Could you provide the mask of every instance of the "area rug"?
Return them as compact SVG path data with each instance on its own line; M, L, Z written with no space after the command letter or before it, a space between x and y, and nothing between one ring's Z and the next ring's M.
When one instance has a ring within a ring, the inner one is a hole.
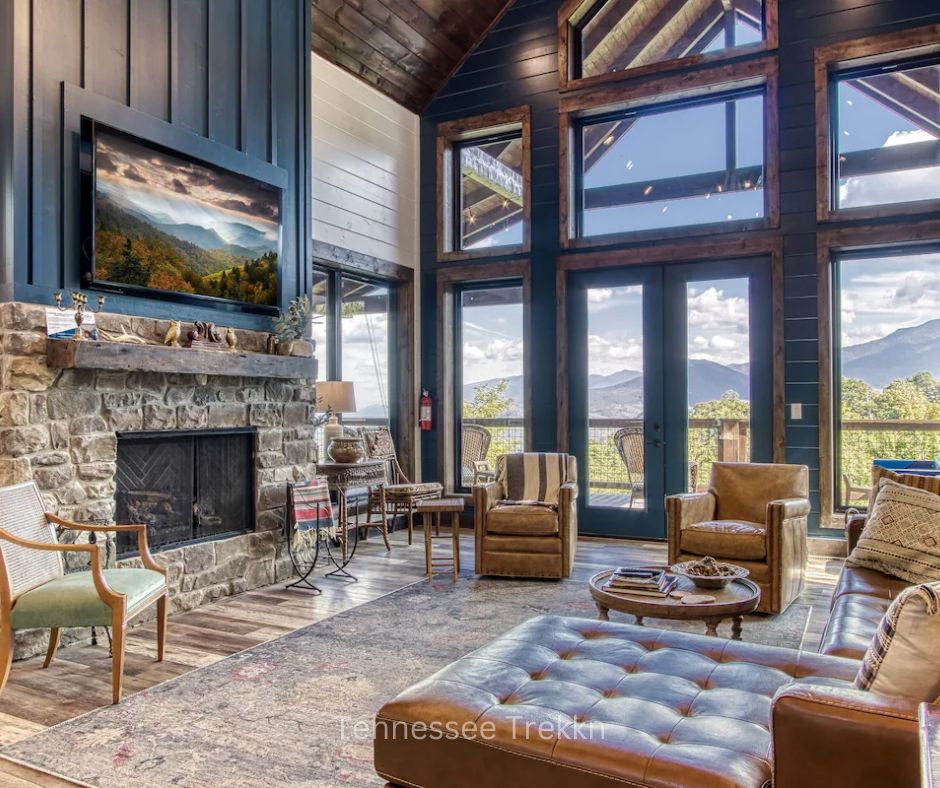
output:
M53 773L103 788L154 788L168 786L191 788L258 788L262 786L382 786L372 769L371 721L380 705L406 687L525 620L544 613L592 618L597 614L583 581L546 582L467 578L456 583L424 581L127 698L121 705L102 708L1 749L0 754ZM783 616L745 618L744 640L799 648L811 607L795 603ZM703 625L693 622L659 622L650 618L647 623L701 633ZM610 613L613 620L631 621L630 617ZM726 621L720 633L727 635L730 626Z

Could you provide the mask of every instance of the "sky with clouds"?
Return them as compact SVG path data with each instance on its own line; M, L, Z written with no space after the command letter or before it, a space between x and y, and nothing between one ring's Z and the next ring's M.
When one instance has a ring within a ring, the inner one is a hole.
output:
M261 232L271 244L271 250L276 252L279 233L279 190L250 178L222 170L200 165L137 143L127 138L99 129L96 138L96 188L125 207L131 207L161 223L198 225L216 231L227 243L237 242L237 224L245 224Z

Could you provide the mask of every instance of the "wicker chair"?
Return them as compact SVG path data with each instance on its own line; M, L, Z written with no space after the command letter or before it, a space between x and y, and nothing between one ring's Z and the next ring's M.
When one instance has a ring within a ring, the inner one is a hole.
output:
M418 502L426 499L441 498L443 490L442 484L436 482L414 483L409 480L402 470L397 458L397 453L389 430L386 426L372 429L361 429L366 455L369 459L380 459L386 462L385 510L382 509L381 498L378 492L370 489L368 499L366 523L370 523L374 513L387 520L390 514L393 518L404 513L407 517L409 546L413 541L414 511Z
M629 505L632 509L638 495L642 496L644 488L644 431L642 427L626 427L618 430L614 436L614 442L618 453L626 469L630 498ZM635 477L642 481L634 481Z
M148 548L145 525L91 525L74 523L46 513L39 491L33 481L0 489L0 692L4 687L10 672L13 654L13 630L47 628L52 630L43 669L49 666L57 649L61 627L112 627L112 675L113 703L119 703L122 691L126 623L153 603L157 604L157 661L163 661L168 607L167 570L155 561ZM89 532L132 532L137 534L142 568L103 569L97 544L58 544L54 526ZM87 553L90 560L90 571L65 574L62 557L65 553Z
M491 433L482 426L474 424L462 424L461 464L461 481L465 484L471 483L473 487L484 481L489 481L495 478L495 473L489 466L486 460L492 438Z
M629 427L618 430L613 437L618 453L626 468L630 493L630 508L632 508L638 492L642 495L644 488L644 481L634 482L635 477L643 478L645 473L643 447L644 443L644 431L642 427ZM697 491L699 464L691 460L688 465L689 475L689 488L692 493Z

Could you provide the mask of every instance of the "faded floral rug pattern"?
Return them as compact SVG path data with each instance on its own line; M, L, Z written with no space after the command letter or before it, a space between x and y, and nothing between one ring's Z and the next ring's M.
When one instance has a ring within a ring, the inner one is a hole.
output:
M456 586L446 581L422 582L127 698L121 705L102 708L1 749L0 753L33 766L101 788L181 786L185 788L259 788L263 786L383 786L372 769L371 735L363 735L381 704L405 688L530 617L547 613L595 618L596 612L583 581L534 582L465 577ZM783 616L746 618L743 639L775 645L799 647L811 607L795 603ZM702 624L651 621L647 623L702 633ZM727 636L730 624L726 621L719 632ZM631 621L612 612L611 619Z

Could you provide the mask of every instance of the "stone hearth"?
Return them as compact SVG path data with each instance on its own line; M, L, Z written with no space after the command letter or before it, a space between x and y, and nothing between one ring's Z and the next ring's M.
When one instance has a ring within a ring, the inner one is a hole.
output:
M20 302L0 305L2 391L0 395L0 486L34 479L43 493L47 510L70 520L94 522L114 522L117 432L254 427L256 431L256 532L225 539L193 544L157 553L157 558L169 568L172 611L189 610L214 599L285 579L292 572L283 537L283 521L287 482L313 477L317 452L311 423L315 390L307 381L149 372L121 372L81 369L53 370L46 365L45 308ZM120 333L122 325L139 336L159 340L167 327L166 321L99 314L98 327ZM17 657L31 656L45 648L47 632L17 633ZM261 351L266 336L258 332L238 331L240 349ZM88 638L89 630L78 630L67 639ZM135 565L137 559L117 561L117 565ZM76 538L75 532L64 532L63 541ZM69 568L82 568L80 563L70 560Z

